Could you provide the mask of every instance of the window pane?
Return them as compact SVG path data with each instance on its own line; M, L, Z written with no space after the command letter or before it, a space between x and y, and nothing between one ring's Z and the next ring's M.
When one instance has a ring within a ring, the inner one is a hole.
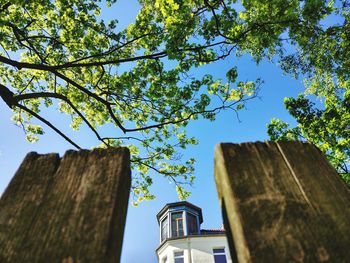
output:
M218 249L213 249L213 253L215 254L220 253L225 253L225 249L223 248L216 248Z
M168 236L168 221L166 217L161 223L161 241L165 240Z
M226 256L224 255L214 255L214 259L215 263L227 263L226 258Z
M227 263L226 259L225 250L224 248L215 248L217 249L213 249L214 258L214 262L217 263Z
M177 263L184 263L184 252L182 251L176 251L178 252L174 252L174 262Z
M184 235L183 228L183 223L182 212L178 212L180 213L172 213L171 218L172 233L172 237L177 237L182 236Z
M192 215L194 214L187 213L188 229L189 235L194 234L198 234L197 220L196 216Z
M182 257L183 255L183 251L177 251L179 252L174 252L174 257Z

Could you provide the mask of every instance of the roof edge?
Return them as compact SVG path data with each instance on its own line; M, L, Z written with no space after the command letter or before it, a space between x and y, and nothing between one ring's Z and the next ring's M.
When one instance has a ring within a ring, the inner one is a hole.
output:
M179 237L169 238L165 239L155 250L156 253L169 241L184 239L184 240L193 238L210 237L217 237L226 236L226 233L214 233L216 234L192 235Z
M199 213L200 219L200 223L202 223L203 222L202 209L199 207L189 202L185 201L181 201L179 202L167 203L156 215L158 223L159 223L159 220L162 214L164 214L168 209L172 207L183 206L187 206L193 209L198 211Z

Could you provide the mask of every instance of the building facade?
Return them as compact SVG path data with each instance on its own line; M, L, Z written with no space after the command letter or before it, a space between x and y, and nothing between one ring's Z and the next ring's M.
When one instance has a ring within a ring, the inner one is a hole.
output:
M200 228L200 226L203 222L202 212L200 208L188 202L184 201L182 202L170 203L164 206L157 215L157 219L160 227L160 244L156 250L159 263L232 263L224 229L206 230Z

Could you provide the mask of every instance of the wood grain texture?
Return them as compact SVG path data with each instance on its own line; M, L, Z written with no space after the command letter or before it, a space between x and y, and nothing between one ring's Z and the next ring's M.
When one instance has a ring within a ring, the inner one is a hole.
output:
M125 148L113 148L111 149L96 149L92 151L67 151L61 160L57 154L40 155L35 153L29 153L19 168L0 200L0 262L4 263L11 262L61 262L69 263L98 262L119 262L131 180L129 151Z
M233 144L225 143L217 146L215 156L215 178L232 256L238 263L256 262L350 262L350 190L318 149L310 144L298 142L273 142L261 143L253 143Z

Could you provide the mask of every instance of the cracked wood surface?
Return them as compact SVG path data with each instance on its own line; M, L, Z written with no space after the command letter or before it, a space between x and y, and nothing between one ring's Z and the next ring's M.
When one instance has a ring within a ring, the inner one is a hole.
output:
M225 143L217 145L215 155L215 178L225 226L233 262L245 263L252 262L298 262L350 262L350 190L318 149L314 145L298 142L237 143L236 144Z
M102 149L74 151L67 151L61 160L57 154L40 155L36 153L28 153L0 200L0 262L5 263L21 262L26 263L47 262L68 263L101 262L119 263L131 180L129 152L126 148L112 148L110 149Z

